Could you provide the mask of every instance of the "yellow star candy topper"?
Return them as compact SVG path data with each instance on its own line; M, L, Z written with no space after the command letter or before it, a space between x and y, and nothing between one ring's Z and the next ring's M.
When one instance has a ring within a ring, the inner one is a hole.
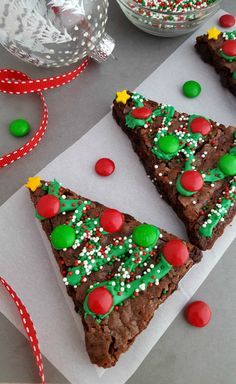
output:
M127 93L127 90L122 90L124 91L118 92L116 93L117 97L116 96L116 101L117 103L122 102L120 103L126 104L127 102L127 100L129 100L131 96Z
M212 27L212 28L208 30L207 34L208 36L208 40L212 39L217 40L220 34L221 34L221 30L220 32L216 27Z
M42 184L40 180L40 177L38 176L34 177L29 177L29 178L26 184L24 185L28 188L33 192L35 192L37 188L41 186Z

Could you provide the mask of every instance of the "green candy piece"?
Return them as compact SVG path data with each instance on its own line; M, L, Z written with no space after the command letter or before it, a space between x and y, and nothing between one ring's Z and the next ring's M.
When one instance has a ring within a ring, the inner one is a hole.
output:
M201 91L201 85L197 82L193 80L191 80L184 83L182 88L183 92L184 95L189 98L194 98L200 95Z
M236 80L236 70L234 73L233 71L232 78Z
M176 136L171 135L168 135L161 137L158 142L158 146L163 153L170 154L175 153L178 151L179 147L179 141Z
M58 250L71 247L74 243L76 238L76 236L75 232L73 228L67 225L59 225L52 231L51 236L51 242L54 248Z
M133 240L136 244L136 245L144 247L150 247L155 245L159 238L160 234L160 232L158 228L154 226L147 224L141 224L134 229L132 234Z
M225 154L219 159L218 166L223 173L227 176L236 176L236 156L235 156L232 154Z
M22 119L19 119L12 121L9 126L9 132L10 132L12 136L19 137L23 137L27 135L30 131L31 128L29 123L26 120Z

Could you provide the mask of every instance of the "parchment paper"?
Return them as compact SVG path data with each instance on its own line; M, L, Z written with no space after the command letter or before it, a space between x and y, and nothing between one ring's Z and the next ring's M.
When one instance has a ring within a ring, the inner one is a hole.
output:
M133 374L145 357L213 268L235 237L236 221L227 228L212 250L204 253L203 261L191 270L182 281L178 290L159 308L149 326L138 338L126 354L121 357L116 367L106 370L96 368L89 361L84 345L82 325L79 318L74 311L70 300L65 293L64 285L58 277L57 267L51 262L53 258L48 242L42 238L34 217L34 211L27 190L23 187L0 208L0 235L1 249L0 253L1 267L0 274L11 284L21 297L30 312L36 327L41 345L42 352L61 372L69 380L74 384L96 383L111 384L122 384ZM49 179L57 178L64 185L90 198L133 215L141 221L152 223L186 239L184 226L172 210L159 196L131 148L130 142L117 126L110 113L76 143L58 157L39 173L42 178ZM235 100L231 94L220 85L219 78L211 67L203 63L193 49L195 36L201 34L216 23L222 10L193 35L138 87L138 91L155 100L173 104L177 110L205 115L225 124L236 124ZM116 171L110 178L102 178L96 175L93 169L95 161L102 156L111 157L116 163ZM180 91L181 84L190 78L199 81L203 87L202 95L194 101L184 98ZM0 287L0 310L15 326L23 332L19 319L13 304L9 304L9 299ZM77 118L75 110L75 122Z

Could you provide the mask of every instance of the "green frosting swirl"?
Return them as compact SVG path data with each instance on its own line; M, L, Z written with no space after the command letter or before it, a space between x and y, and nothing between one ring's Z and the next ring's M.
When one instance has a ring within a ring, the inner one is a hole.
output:
M212 237L213 233L213 231L220 222L220 221L224 220L224 218L227 214L232 206L234 206L236 197L236 192L235 194L236 186L236 182L232 182L231 187L228 198L224 197L222 197L221 202L216 204L216 205L207 216L207 218L205 222L199 227L199 233L204 237L209 238L207 237Z
M93 288L88 291L88 294L95 288L100 287L105 287L109 290L113 297L113 305L111 309L107 314L98 316L91 312L88 306L88 295L86 297L84 303L84 309L86 316L89 315L97 319L100 321L108 316L113 310L115 306L121 305L126 300L131 297L135 297L134 293L146 290L146 289L150 283L158 285L160 280L167 274L168 274L172 267L165 259L161 254L161 258L159 263L148 268L149 272L147 272L141 276L128 284L124 284L123 280L121 282L120 276L118 276L104 283L105 282L95 284ZM132 260L128 259L126 263L121 264L120 269L128 273L136 268L136 266L132 264Z
M227 62L231 62L230 63L235 61L236 60L236 56L229 56L222 51L220 51L220 56L224 58Z

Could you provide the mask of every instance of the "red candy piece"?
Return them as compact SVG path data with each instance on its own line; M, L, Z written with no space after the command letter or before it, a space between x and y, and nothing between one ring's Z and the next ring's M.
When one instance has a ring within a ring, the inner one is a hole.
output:
M229 40L225 41L222 47L222 51L228 56L232 57L236 56L236 40Z
M96 173L100 175L101 176L108 176L112 174L114 172L115 168L115 164L111 159L107 158L102 158L98 160L95 165L95 169Z
M220 26L224 28L229 28L234 26L235 24L235 16L229 14L225 14L220 17L219 22Z
M141 108L136 108L131 111L132 116L137 119L146 119L151 116L152 112L153 111L146 107L139 107Z
M99 315L104 315L108 313L112 307L113 305L113 297L109 290L105 287L98 287L89 293L88 298L88 306L91 312L92 311L94 314Z
M211 318L211 310L209 306L205 302L201 301L196 301L191 303L187 306L187 307L185 311L185 316L187 320L192 326L199 327L205 327L209 322Z
M204 182L202 175L197 171L193 170L188 170L190 171L185 171L182 175L180 179L180 182L183 188L188 191L193 192L197 192L201 190L203 188Z
M189 258L189 252L187 247L184 242L178 239L174 239L172 240L171 240L165 244L162 251L163 255L169 264L170 264L175 267L181 266L185 264Z
M102 228L106 231L110 233L114 233L119 231L122 227L124 221L124 217L118 210L112 209L107 209L102 213L100 221Z
M209 134L211 130L211 126L210 122L206 119L202 117L197 117L192 120L190 124L190 128L193 133L199 133L203 135L203 136Z
M57 215L60 210L60 202L58 198L56 196L48 194L49 195L44 195L44 196L40 198L36 206L36 210L39 215L45 218L51 218Z

